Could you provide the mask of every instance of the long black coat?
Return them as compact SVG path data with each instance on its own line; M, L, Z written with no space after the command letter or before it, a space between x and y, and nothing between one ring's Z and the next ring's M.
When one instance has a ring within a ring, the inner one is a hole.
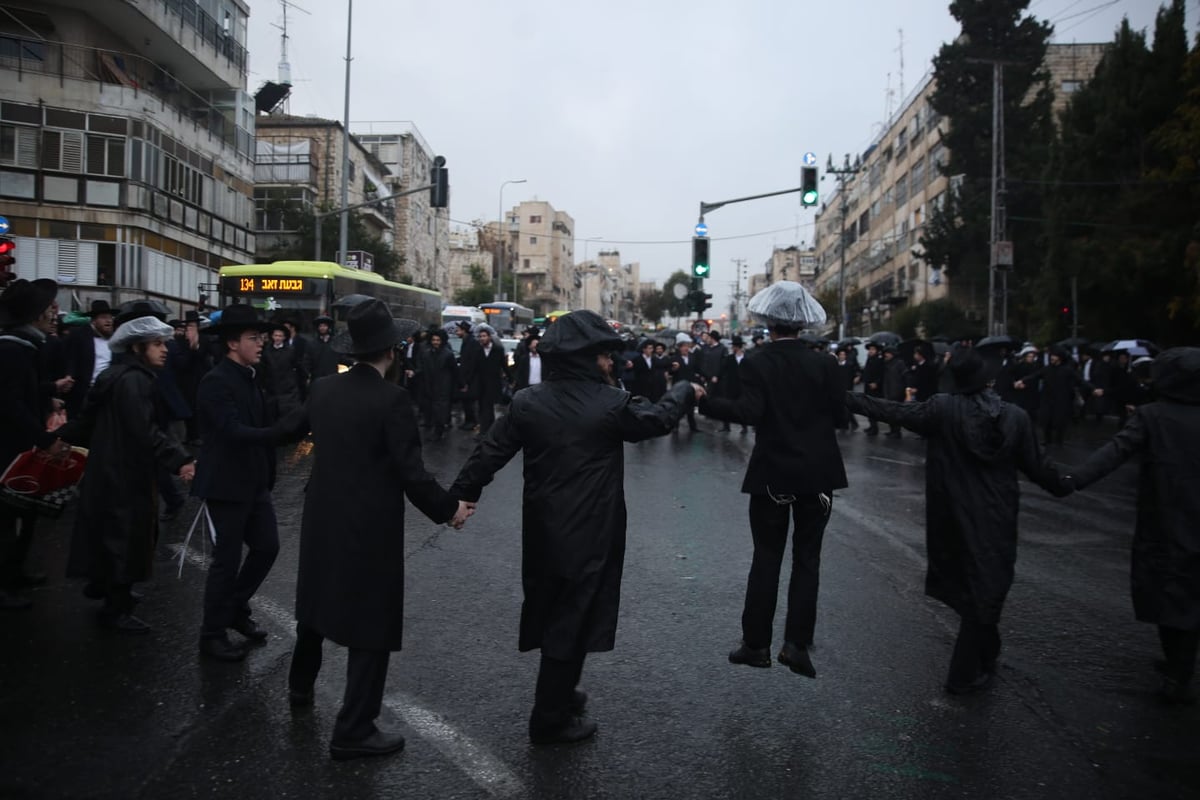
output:
M502 345L497 341L491 345L490 353L486 354L481 346L479 352L478 371L476 379L477 395L481 408L485 404L494 405L500 401L503 386L508 382L508 368L506 354Z
M556 357L543 382L515 394L509 413L495 423L459 473L452 492L463 499L476 500L493 477L514 455L524 449L523 537L522 579L524 592L518 647L523 651L540 648L545 656L566 660L585 652L611 651L615 643L626 536L623 444L670 433L692 401L694 392L688 383L679 383L656 404L604 383L592 357Z
M884 359L882 387L882 398L893 401L901 401L905 399L905 393L908 368L903 360L896 355L889 359Z
M997 624L1013 579L1016 556L1019 500L1018 470L1050 492L1064 493L1062 482L1052 465L1043 462L1028 414L1018 407L1004 402L991 390L971 394L937 394L926 402L899 403L847 393L847 403L851 411L903 426L927 437L926 476L926 532L928 563L925 592L972 621Z
M1138 407L1120 432L1073 472L1075 487L1081 489L1105 476L1130 457L1138 457L1141 463L1138 481L1137 517L1132 547L1131 589L1137 620L1185 630L1200 631L1200 495L1200 384L1184 392L1169 392L1165 399Z
M261 374L262 384L272 411L276 418L285 416L301 406L301 388L303 381L303 367L297 351L288 345L277 349L269 342L263 351L261 362Z
M1073 415L1074 403L1078 390L1091 395L1092 386L1083 382L1073 365L1062 363L1058 365L1047 365L1031 373L1026 374L1022 380L1027 383L1041 379L1042 389L1039 405L1039 418L1044 424L1056 427L1064 427L1068 425Z
M36 447L45 448L54 443L58 433L47 433L45 421L49 406L49 399L41 385L40 358L39 349L41 343L22 331L4 331L0 336L0 473L4 470L20 452Z
M633 376L631 384L628 388L635 394L646 398L653 402L657 402L666 392L666 365L663 360L652 356L649 365L640 352L631 359Z
M66 408L69 416L77 415L82 409L94 379L95 357L95 340L98 336L92 324L74 328L67 336L64 347L66 373L74 378L74 384L65 397Z
M882 355L867 357L862 373L862 383L864 387L864 391L868 396L883 397L883 390L886 363ZM871 388L873 383L876 388Z
M421 407L428 410L432 418L431 423L437 425L448 425L450 421L450 409L452 396L460 383L457 367L453 353L446 344L438 348L427 346L422 349L416 369L421 393Z
M741 396L742 388L740 369L740 362L735 354L731 353L723 357L717 377L717 383L711 386L709 391L713 396L731 399L736 399ZM745 359L745 353L741 359Z
M191 495L201 498L245 502L254 500L261 491L273 489L276 476L276 445L280 440L280 433L272 426L275 421L261 389L256 383L251 370L225 357L205 375L198 390L197 415L203 444L197 463Z
M374 367L360 363L345 373L313 383L305 414L292 433L311 429L314 443L314 461L304 500L296 600L297 621L329 639L347 647L379 651L401 650L404 606L404 496L436 524L451 520L458 504L425 469L411 397L405 389L385 380Z
M326 340L317 335L306 344L303 351L307 363L303 364L304 371L313 381L337 373L340 357L331 347L332 336Z
M70 577L86 577L102 583L134 583L149 578L158 534L157 471L160 466L173 474L193 458L159 423L164 414L154 372L129 355L115 355L112 364L98 378L89 393L81 416L59 430L64 440L89 447L88 463L80 487L80 498L67 570Z
M720 420L757 426L757 435L742 487L742 493L813 495L848 486L834 427L847 422L844 392L836 361L827 355L811 351L804 341L780 338L769 346L753 350L743 360L740 367L741 393L738 398L705 398L700 405L702 413Z

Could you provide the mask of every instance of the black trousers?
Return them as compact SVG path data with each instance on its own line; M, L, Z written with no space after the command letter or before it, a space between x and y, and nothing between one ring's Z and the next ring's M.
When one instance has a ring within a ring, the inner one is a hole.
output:
M970 684L983 673L994 672L995 664L1001 649L1001 641L997 625L982 623L963 617L960 622L960 627L951 659L947 683L954 686L966 686Z
M749 513L754 552L748 580L742 619L743 639L750 648L770 647L781 569L788 538L789 516L794 522L791 575L789 582L785 640L803 648L813 643L819 582L820 557L824 531L832 508L823 504L819 495L800 496L790 505L779 505L767 495L752 494L750 498Z
M20 588L23 582L24 567L32 542L37 519L36 513L18 510L5 505L0 505L0 590L14 590Z
M1200 631L1183 630L1164 626L1158 626L1159 636L1166 662L1166 675L1183 685L1189 683L1194 674L1197 654L1200 649Z
M374 722L380 713L391 652L348 648L347 678L342 707L337 716L332 738L335 743L360 741L375 732ZM311 691L322 664L323 637L312 629L297 623L297 638L289 673L289 688L305 692Z
M535 702L530 721L531 729L553 729L569 723L571 715L571 706L575 690L580 680L586 654L582 653L568 660L558 659L542 654L535 692Z
M262 489L252 501L238 502L206 500L216 533L216 542L208 572L204 602L204 617L201 632L202 637L220 637L238 618L250 616L249 602L271 569L279 550L276 516L269 491ZM243 546L248 550L243 562Z

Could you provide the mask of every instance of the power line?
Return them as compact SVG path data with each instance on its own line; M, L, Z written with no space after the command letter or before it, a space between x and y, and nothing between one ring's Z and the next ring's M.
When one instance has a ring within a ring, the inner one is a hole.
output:
M691 244L691 237L686 239L674 240L622 240L609 238L588 240L600 242L602 246L612 244L635 245L668 245ZM731 235L720 237L708 237L714 241L729 241L774 235L795 230L797 226L791 225L787 227L753 233ZM450 222L478 229L488 228L491 222L468 221L450 218ZM566 241L574 241L578 237L553 233L547 234L536 234L540 237L545 236L551 240ZM815 227L815 222L804 223L805 228Z

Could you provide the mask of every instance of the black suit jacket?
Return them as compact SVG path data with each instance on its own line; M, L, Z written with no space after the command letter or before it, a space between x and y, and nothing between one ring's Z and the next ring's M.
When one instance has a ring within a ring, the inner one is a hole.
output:
M69 416L75 416L81 411L92 382L95 363L95 341L96 333L90 324L73 329L68 335L64 346L66 374L74 378L74 385L64 399Z
M645 359L640 352L631 359L633 377L631 386L626 387L635 394L645 397L653 402L658 402L666 392L666 366L661 358L651 357L651 364L647 364Z
M263 490L271 490L274 486L276 471L275 446L282 436L275 428L263 393L250 369L224 358L200 380L196 412L203 445L198 458L192 494L198 497L229 501L251 501Z
M844 390L836 361L827 355L811 351L805 342L781 338L767 347L753 349L743 360L740 368L741 396L735 399L721 397L701 400L702 413L722 420L757 426L756 441L742 486L743 493L812 495L846 487L847 481L834 426L845 424L847 419Z

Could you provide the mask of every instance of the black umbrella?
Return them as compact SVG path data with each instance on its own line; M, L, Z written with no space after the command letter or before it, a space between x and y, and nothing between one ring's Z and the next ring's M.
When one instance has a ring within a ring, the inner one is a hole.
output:
M996 336L989 336L982 339L976 344L976 348L989 349L994 349L1007 348L1014 351L1020 348L1022 342L1014 337L1006 335L998 335Z
M1090 340L1080 337L1072 337L1061 341L1057 343L1063 347L1069 349L1082 348L1089 344Z
M819 335L808 333L802 333L797 338L801 341L813 346L821 345L825 341Z
M880 331L873 334L868 338L868 342L877 344L883 347L896 346L901 342L901 338L898 334L888 331Z
M849 337L851 338L844 339L838 343L838 347L849 347L859 345L861 344L861 340L854 337Z
M903 341L896 345L899 356L907 362L912 362L914 353L918 348L925 354L927 359L933 350L932 344L928 341L918 338Z
M941 334L930 337L930 341L934 343L940 343L949 344L952 340L952 338L944 334ZM956 340L962 337L954 337L953 340Z
M164 321L172 315L171 310L159 300L151 298L142 298L121 303L115 311L114 322L117 327L131 319L143 316L155 316Z
M338 308L352 308L364 302L374 299L370 296L365 294L349 294L341 297L334 301L333 307Z

